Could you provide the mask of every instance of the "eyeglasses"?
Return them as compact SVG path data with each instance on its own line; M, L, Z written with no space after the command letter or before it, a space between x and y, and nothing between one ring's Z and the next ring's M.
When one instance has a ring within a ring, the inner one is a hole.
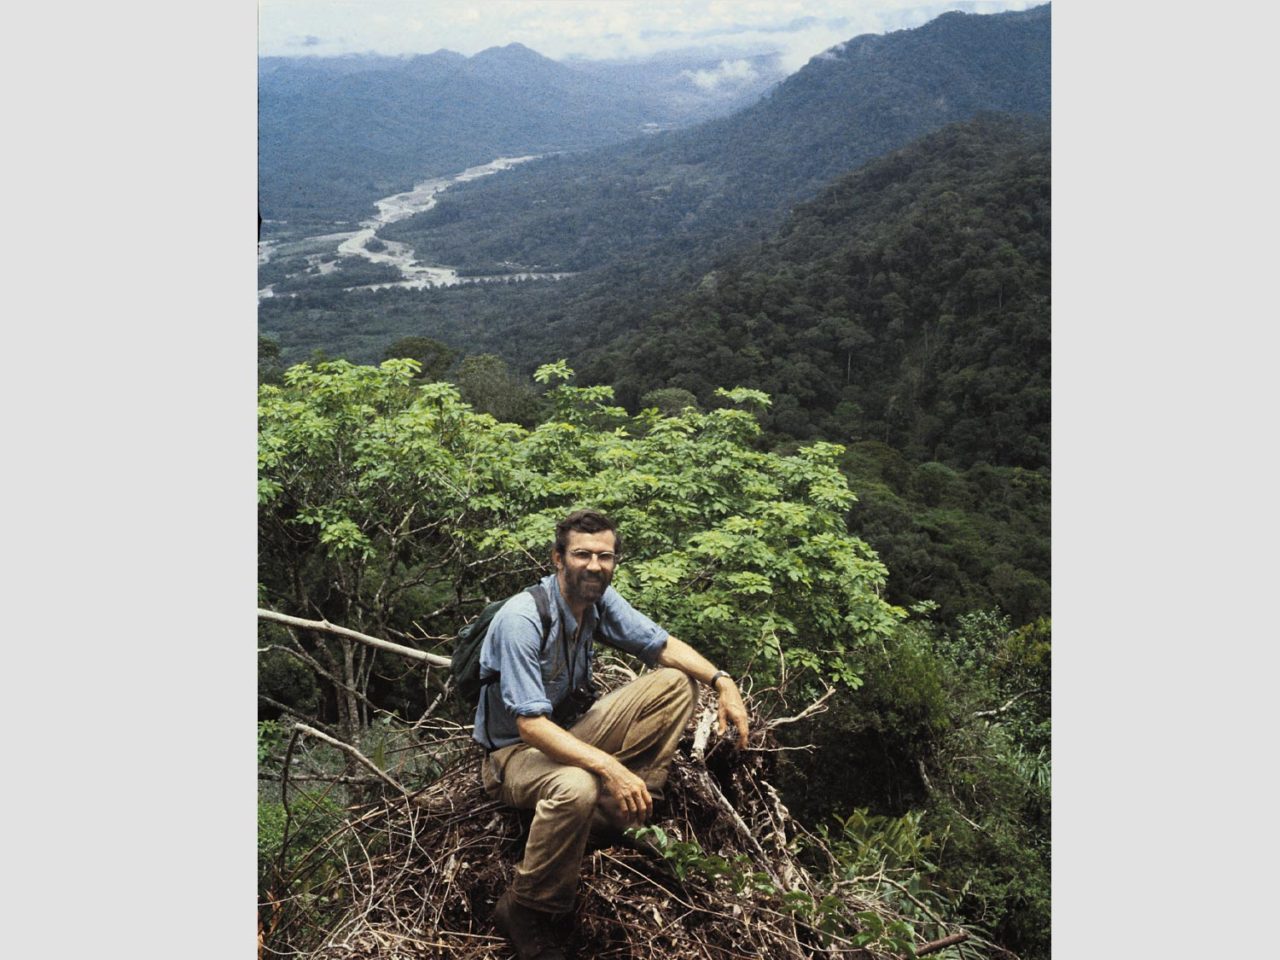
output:
M568 551L568 554L575 562L588 565L593 557L597 559L602 566L611 566L617 561L617 554L610 551L596 552L580 548Z

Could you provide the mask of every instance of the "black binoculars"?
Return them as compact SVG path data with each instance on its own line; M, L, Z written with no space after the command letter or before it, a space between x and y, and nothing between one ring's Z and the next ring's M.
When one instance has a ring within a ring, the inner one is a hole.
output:
M592 705L599 698L599 694L592 682L587 682L572 689L568 695L555 709L553 713L553 719L561 726L567 728L577 721Z

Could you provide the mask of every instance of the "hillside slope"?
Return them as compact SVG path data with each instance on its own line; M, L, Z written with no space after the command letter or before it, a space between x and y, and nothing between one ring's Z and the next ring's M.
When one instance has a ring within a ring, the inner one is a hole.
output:
M506 155L589 149L719 116L750 103L782 76L775 54L744 58L731 79L708 86L697 83L699 75L714 74L720 61L704 50L693 49L637 61L553 61L518 43L484 50L470 58L448 50L405 58L369 55L322 58L264 58L259 61L259 146L261 203L268 218L322 221L362 216L372 200L409 187L417 180L458 171Z
M486 50L470 58L448 51L409 58L363 56L321 59L266 58L259 66L259 159L261 212L269 219L327 219L364 216L373 199L410 188L415 180L456 171L506 155L594 147L638 135L650 116L643 91L625 91L604 79L561 65L520 44Z
M1033 468L1048 465L1049 425L1050 161L1047 125L991 115L946 128L847 176L795 212L776 237L705 276L693 292L602 352L590 375L618 385L620 400L631 403L656 386L682 387L709 401L709 384L734 383L765 390L775 397L768 425L788 436L882 440L918 460L940 460L964 468L978 462Z

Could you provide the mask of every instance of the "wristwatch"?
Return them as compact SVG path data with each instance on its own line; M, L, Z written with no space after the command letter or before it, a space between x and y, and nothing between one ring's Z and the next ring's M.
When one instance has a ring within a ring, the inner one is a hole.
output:
M712 676L708 682L708 686L716 690L716 683L722 676L732 680L731 676L727 671L721 670L717 670Z

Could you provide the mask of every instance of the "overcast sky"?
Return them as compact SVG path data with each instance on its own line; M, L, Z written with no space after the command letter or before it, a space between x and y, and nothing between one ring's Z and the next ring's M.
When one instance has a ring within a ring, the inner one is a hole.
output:
M259 0L259 55L331 55L359 52L390 54L430 53L443 48L470 55L489 47L519 42L553 59L632 57L693 46L714 46L720 54L780 51L785 69L796 70L813 55L850 37L918 26L949 10L985 13L1036 6L1036 0L967 0L956 2L921 0L618 0L491 0L481 3L433 0Z

